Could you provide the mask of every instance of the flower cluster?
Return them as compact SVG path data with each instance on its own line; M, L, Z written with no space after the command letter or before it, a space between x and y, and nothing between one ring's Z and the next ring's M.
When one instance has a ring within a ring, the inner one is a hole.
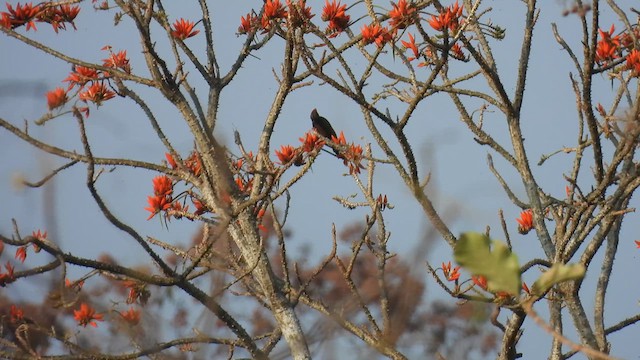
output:
M596 46L594 59L598 65L608 66L614 61L618 59L625 65L618 70L630 70L633 77L640 77L640 52L636 46L634 39L640 37L640 31L637 27L632 29L633 35L628 31L615 35L615 26L612 24L608 32L601 29L598 30L599 36Z
M530 232L533 228L533 213L531 209L528 209L520 213L520 217L515 220L519 223L518 230L519 233L524 235Z
M450 261L446 263L442 262L442 268L444 276L447 280L448 281L455 281L459 279L460 275L460 266L456 266L452 271L451 267L451 263Z
M321 18L324 22L329 22L328 26L326 30L330 37L334 37L338 35L342 32L349 26L350 16L346 14L346 5L340 3L340 1L333 0L330 4L328 0L325 0L325 6L324 6Z
M105 67L109 67L121 70L128 74L132 73L131 72L131 67L129 63L129 59L128 59L126 50L119 51L114 53L111 46L106 46L101 49L109 51L110 56L102 61ZM104 73L105 77L109 77L109 73Z
M85 326L90 325L93 327L97 327L96 321L103 321L103 315L96 312L92 307L85 303L81 303L79 310L74 310L74 318L80 326L87 327Z
M348 144L344 136L344 134L341 130L339 137L332 137L332 141L336 143L340 148L344 148L346 150L341 150L339 154L339 158L343 159L344 165L348 167L350 174L359 174L361 169L365 168L361 163L363 159L363 150L361 146L354 143Z
M7 12L0 12L0 26L9 29L14 29L26 25L27 31L31 29L37 30L35 22L42 22L51 24L56 33L61 29L66 31L66 23L70 24L76 30L74 21L80 10L79 5L72 6L68 4L60 5L50 5L46 3L42 3L34 5L30 2L23 5L16 3L15 8L10 4L6 4Z
M120 313L120 314L124 320L128 323L133 326L137 325L140 321L141 317L141 312L131 307L127 311L123 312Z
M375 42L378 47L382 47L393 38L387 27L382 27L380 24L374 23L375 24L365 25L361 28L362 40L362 44L365 45Z
M430 25L434 30L439 31L443 31L449 30L449 32L454 33L459 28L461 24L460 19L463 11L462 7L458 5L458 0L456 3L440 11L438 15L432 15L430 20L428 21Z
M238 34L247 34L260 29L264 34L275 28L283 26L289 26L293 28L300 27L306 25L313 16L311 8L307 6L305 0L299 0L295 3L290 0L286 0L286 7L278 0L265 0L261 19L256 15L254 10L241 18L241 24L238 29Z
M184 40L188 38L192 37L198 34L200 30L194 30L195 24L194 22L181 18L175 21L171 29L171 35L175 38L180 40Z
M399 0L397 4L392 3L392 9L389 13L390 21L390 26L394 29L403 29L412 24L418 19L418 14L415 8L412 3L409 3L405 0Z
M607 32L600 29L598 30L599 34L599 39L597 43L596 50L595 59L597 63L602 64L606 64L615 59L620 57L620 47L621 43L619 35L615 36L613 34L615 30L615 26L611 24L610 30Z

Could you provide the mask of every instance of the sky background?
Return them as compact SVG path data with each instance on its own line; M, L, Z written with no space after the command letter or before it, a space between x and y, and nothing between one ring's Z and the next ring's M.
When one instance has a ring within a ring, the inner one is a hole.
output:
M475 143L447 96L441 95L425 101L411 119L407 132L419 159L421 176L431 173L432 179L428 187L438 210L450 215L453 232L482 231L489 225L495 238L504 239L497 214L503 208L515 250L523 263L543 254L533 232L525 236L518 235L515 219L521 211L510 203L486 166L487 148ZM126 236L114 228L101 216L85 185L86 167L77 165L59 175L51 185L53 192L16 186L19 176L34 181L64 162L44 155L5 131L0 131L0 198L5 206L0 207L0 233L10 234L12 217L17 220L23 235L45 228L59 245L82 256L95 257L104 251L113 254L122 264L136 264L144 253ZM541 155L575 144L576 121L575 100L568 77L572 64L552 36L550 23L557 23L559 31L573 48L580 45L579 19L575 16L561 16L570 1L540 1L540 19L536 28L522 118L523 131L530 160L536 164ZM338 160L322 153L310 173L291 190L293 200L288 223L292 234L287 243L291 250L311 249L308 261L317 262L330 252L332 223L340 230L364 217L368 210L347 210L331 198L336 195L346 197L358 191ZM5 36L0 37L0 116L21 127L23 120L37 120L46 110L45 92L59 86L71 70L71 66ZM247 150L255 149L277 87L271 69L278 69L284 43L276 39L249 60L222 97L216 134L238 155L232 140L232 132L238 129ZM372 141L357 105L318 81L290 95L278 120L271 144L273 150L284 144L298 145L298 140L310 127L309 113L314 107L351 141L364 144ZM160 163L166 150L154 134L143 113L128 101L112 100L93 112L86 124L95 156L131 158ZM78 30L55 34L47 24L38 24L39 31L26 34L65 53L90 62L99 62L109 54L99 49L106 45L128 52L134 73L147 74L134 28L126 20L114 29L112 15L96 14L85 5L76 23ZM167 231L156 219L146 221L146 196L152 193L151 179L158 174L146 171L120 168L102 175L98 188L115 214L144 234L172 243L189 244L196 227L187 221L172 221ZM430 226L418 205L390 166L380 165L376 169L375 192L387 194L395 209L384 211L391 238L389 250L410 257ZM637 215L627 216L609 292L606 319L610 325L638 312L639 288L627 279L639 262L633 241L637 238ZM513 93L524 20L524 6L518 1L484 1L482 8L492 7L491 21L507 30L505 39L491 44L508 93ZM241 17L260 1L210 2L220 67L226 72L245 39L235 35ZM181 154L187 155L194 143L179 115L151 90L135 87L152 105L164 130ZM67 117L56 119L43 127L29 125L31 135L67 149L81 150L76 121ZM568 173L572 156L561 154L532 169L539 183L551 194L563 199L565 184L562 173ZM611 337L615 357L639 358L638 327L632 327ZM548 344L548 336L527 319L525 335L518 350L533 355L542 344ZM451 250L441 242L417 260L415 271L427 276L425 261L435 266L452 258ZM197 2L165 1L170 21L180 18L198 19ZM497 112L485 114L485 127L510 150L504 117ZM597 79L593 97L608 109L614 89L605 74ZM522 200L526 198L516 173L494 154L495 164ZM602 13L602 26L607 29L613 22L619 31L624 27L607 8ZM446 294L429 278L426 296L443 300ZM204 35L184 41L198 54L203 55ZM309 0L317 25L324 1ZM19 296L28 297L39 285L16 287ZM367 62L356 55L351 64L358 72ZM597 256L588 277L596 278L601 256ZM167 41L158 40L157 49L167 54ZM624 10L637 3L629 0L617 2ZM204 94L205 84L193 81L199 94ZM593 302L592 295L583 297L588 310ZM388 103L391 110L400 109L396 103ZM592 287L586 286L583 293L591 294ZM531 284L533 271L524 280ZM542 302L535 308L544 314ZM45 202L45 193L55 197ZM477 88L484 89L482 82L476 82ZM349 10L360 15L362 9ZM374 155L381 153L374 145Z

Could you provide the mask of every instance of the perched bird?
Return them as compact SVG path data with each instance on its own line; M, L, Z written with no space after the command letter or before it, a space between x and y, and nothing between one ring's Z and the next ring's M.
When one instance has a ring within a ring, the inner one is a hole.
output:
M327 119L319 115L319 114L315 108L311 112L310 116L312 123L313 127L317 133L331 140L333 136L334 137L338 137L336 133Z
M311 111L310 117L312 122L312 126L318 134L329 139L333 141L333 138L337 138L337 134L327 119L319 115L319 114L315 108ZM337 149L333 148L335 155L339 158L343 158Z

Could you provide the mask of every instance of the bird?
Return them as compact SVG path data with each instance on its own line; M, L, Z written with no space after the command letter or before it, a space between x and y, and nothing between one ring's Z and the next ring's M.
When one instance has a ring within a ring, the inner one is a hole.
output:
M319 115L318 111L314 108L311 113L310 116L312 123L313 127L318 134L323 136L331 140L333 136L337 138L337 134L327 119Z
M337 135L335 131L328 120L320 115L315 107L311 112L310 116L312 123L313 129L320 135L334 142L333 138L337 139ZM337 149L333 148L335 154L338 158L342 158L342 156Z

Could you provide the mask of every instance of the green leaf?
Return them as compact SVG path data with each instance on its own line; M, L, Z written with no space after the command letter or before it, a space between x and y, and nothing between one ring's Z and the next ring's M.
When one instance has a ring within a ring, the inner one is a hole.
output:
M565 264L555 263L551 268L541 275L539 279L532 285L531 292L534 295L541 296L553 286L556 284L566 281L579 279L583 278L586 270L582 264Z
M473 275L481 275L485 277L487 281L488 289L493 292L504 291L510 294L516 295L520 293L521 284L519 263L516 255L512 253L504 243L499 241L493 241L487 236L479 233L469 232L461 235L458 240L454 249L454 257L457 263L463 267Z

